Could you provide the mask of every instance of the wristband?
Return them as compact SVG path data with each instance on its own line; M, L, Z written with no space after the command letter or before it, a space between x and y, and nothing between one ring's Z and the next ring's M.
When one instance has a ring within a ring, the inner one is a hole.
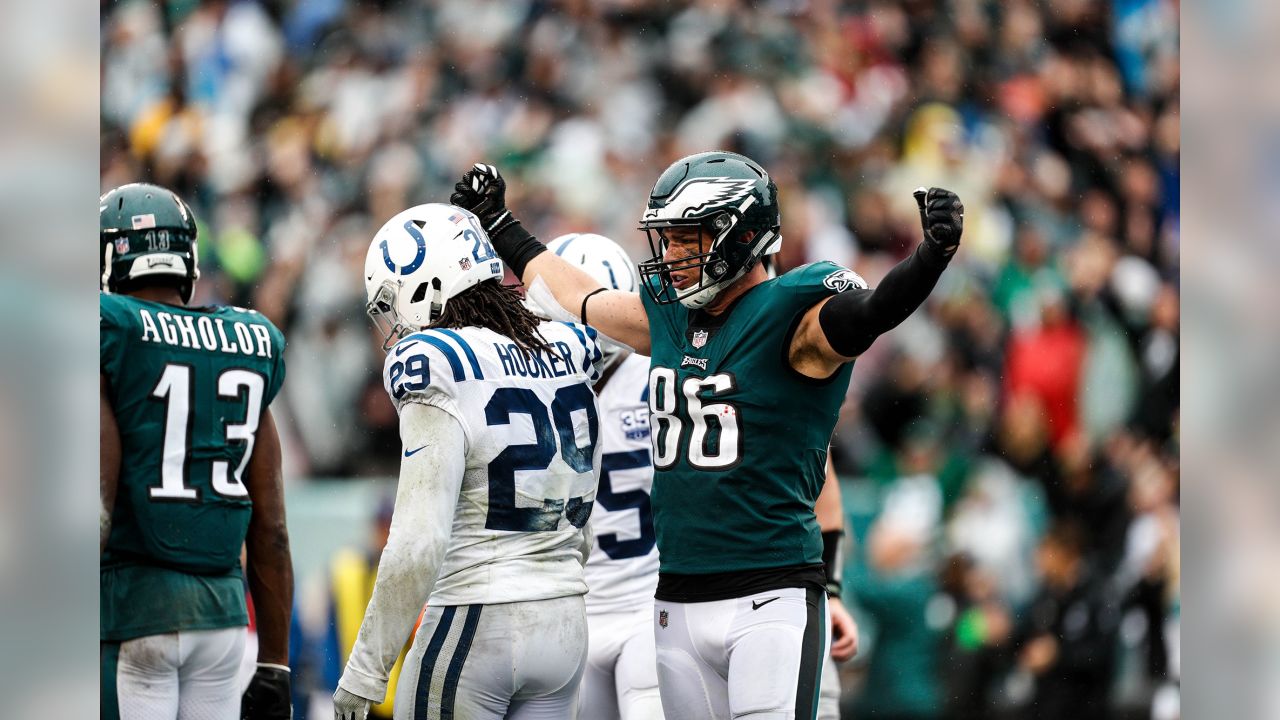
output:
M598 293L603 292L609 288L602 287L588 293L583 299L580 309L579 319L583 325L588 325L586 308L588 299Z
M826 576L825 588L829 597L840 598L842 586L841 574L843 550L842 543L843 530L831 530L822 532L823 550L823 563Z
M935 268L946 268L959 245L952 247L949 251L927 237L920 245L916 252L927 263Z
M539 254L546 251L546 247L527 231L519 221L512 220L491 235L491 240L496 251L515 275L518 280L522 281L525 268L530 261Z

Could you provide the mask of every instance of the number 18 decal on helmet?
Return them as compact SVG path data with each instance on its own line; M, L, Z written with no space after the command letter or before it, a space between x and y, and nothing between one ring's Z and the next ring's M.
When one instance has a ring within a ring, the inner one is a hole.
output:
M199 278L196 222L188 205L173 192L160 186L144 183L131 183L113 189L100 198L100 253L101 289L105 292L120 292L132 286L162 282L177 285L184 303L190 301L195 281Z

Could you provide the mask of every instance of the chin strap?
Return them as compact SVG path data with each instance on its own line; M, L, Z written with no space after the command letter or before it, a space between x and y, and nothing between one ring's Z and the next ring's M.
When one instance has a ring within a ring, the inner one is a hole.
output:
M109 283L112 267L114 251L114 243L109 242L104 245L104 268L100 280L101 286L101 290L105 292L110 292Z

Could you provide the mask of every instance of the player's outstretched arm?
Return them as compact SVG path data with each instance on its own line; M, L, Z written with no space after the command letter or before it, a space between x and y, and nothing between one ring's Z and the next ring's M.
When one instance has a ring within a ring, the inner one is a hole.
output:
M544 283L558 305L573 317L591 324L601 333L644 354L649 354L649 335L648 320L639 294L606 289L580 269L552 253L546 252L546 246L536 240L512 214L505 204L505 181L496 168L490 165L476 164L455 186L450 202L473 212L480 218L497 252L528 289L533 289L538 278Z
M832 621L832 633L831 654L834 659L841 662L847 661L856 655L859 643L859 635L857 625L844 606L841 597L841 573L843 561L840 549L844 528L843 510L838 478L828 455L825 482L815 504L815 512L823 538L823 557L827 578L828 605Z
M246 541L248 581L254 604L259 644L257 669L242 699L242 718L249 720L287 720L291 715L290 679L288 645L293 596L293 574L284 503L280 441L270 408L265 408L255 437L253 453L247 466L245 482L253 507Z
M806 312L794 336L790 350L791 363L796 370L810 377L829 377L839 365L849 361L866 351L877 337L900 324L922 304L934 287L959 245L963 224L963 206L955 193L940 188L918 189L915 194L920 210L924 239L912 254L892 269L875 289L855 288L827 298L815 305Z
M118 427L107 391L108 384L105 376L100 374L100 554L104 552L111 528L111 519L116 498L121 459L121 443Z
M390 532L379 562L373 593L338 689L368 701L381 702L386 694L389 673L432 590L448 544L465 468L465 437L460 423L444 410L419 403L407 403L401 411L401 437L409 457L403 457Z

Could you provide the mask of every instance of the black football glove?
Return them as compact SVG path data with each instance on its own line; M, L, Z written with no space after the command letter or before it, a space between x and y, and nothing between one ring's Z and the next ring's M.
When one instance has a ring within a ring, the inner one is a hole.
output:
M281 665L259 663L255 673L242 697L241 720L291 720L292 714L289 668Z
M450 197L451 204L469 210L479 217L486 232L492 238L517 222L505 205L506 184L496 167L486 164L476 163L455 186L455 191Z
M964 207L958 196L949 190L934 187L927 190L919 188L913 193L918 205L925 239L929 243L945 258L950 258L959 246L963 228Z

